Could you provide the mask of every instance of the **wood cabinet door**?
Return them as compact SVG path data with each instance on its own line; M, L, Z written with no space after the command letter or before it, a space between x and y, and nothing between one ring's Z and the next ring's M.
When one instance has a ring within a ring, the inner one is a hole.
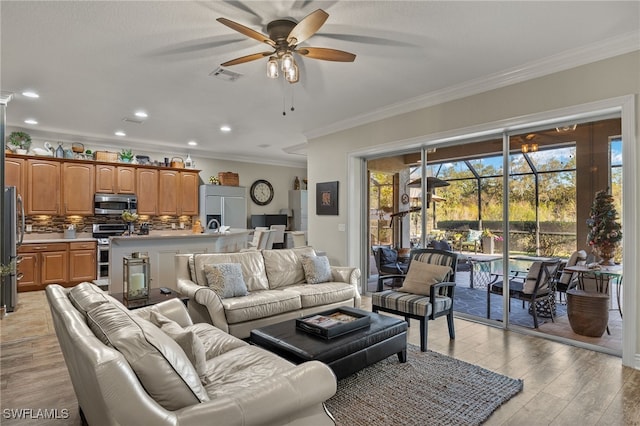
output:
M154 169L146 169L138 168L136 171L136 191L138 204L137 209L138 214L151 215L157 214L158 182L158 171Z
M60 210L60 163L55 161L51 161L32 159L27 160L27 176L26 178L27 192L26 214L58 215Z
M172 170L161 170L159 173L158 209L158 214L163 215L178 215L178 195L180 188L180 179L179 174L180 172Z
M196 172L180 172L180 185L178 209L178 214L184 215L195 216L199 214L198 193L199 195L199 174Z
M117 166L117 193L132 194L136 194L136 187L135 183L136 169L132 167L123 167Z
M99 164L95 166L95 189L97 193L116 193L116 181L117 183L116 167L111 165L103 165Z
M21 195L22 199L26 201L25 186L25 168L24 166L25 160L20 158L7 158L5 161L5 186L15 186L17 189L17 193Z
M63 163L63 170L62 174L63 178L63 203L62 214L89 215L94 215L94 200L95 186L94 181L95 175L94 166L90 164L80 163Z
M89 250L70 250L69 255L69 283L77 283L85 281L92 281L96 279L97 272L96 259L96 249Z
M26 291L40 290L39 265L38 259L40 254L36 253L19 253L22 259L17 267L17 271L22 274L22 278L17 283L17 288L19 292Z
M44 252L40 253L42 262L41 269L41 287L43 290L45 286L49 284L56 283L62 285L66 284L68 280L68 251L53 251L49 252Z

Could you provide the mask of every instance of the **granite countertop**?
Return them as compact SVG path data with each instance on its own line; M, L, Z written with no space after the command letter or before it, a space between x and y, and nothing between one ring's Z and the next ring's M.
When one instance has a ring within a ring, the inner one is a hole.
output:
M142 235L134 234L129 236L125 235L121 236L111 237L111 240L117 241L126 240L162 239L195 238L217 238L227 236L247 235L252 231L247 229L232 229L223 233L197 233L195 234L190 231L179 230L175 231L174 230L158 231L152 231L147 235Z
M26 233L23 240L23 244L31 244L29 243L38 244L52 243L67 242L92 242L96 241L96 238L93 238L91 233L77 233L75 238L64 238L64 233Z

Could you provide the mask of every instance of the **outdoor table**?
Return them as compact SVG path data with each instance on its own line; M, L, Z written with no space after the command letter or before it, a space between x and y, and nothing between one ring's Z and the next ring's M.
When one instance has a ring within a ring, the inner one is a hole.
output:
M584 278L587 276L594 279L596 283L596 290L600 293L609 294L609 282L612 281L616 284L616 299L619 312L622 318L622 311L621 307L620 294L622 287L623 273L623 269L622 265L614 265L608 266L598 265L597 268L590 268L585 265L577 265L565 267L565 271L576 273L578 277L578 289L584 290Z

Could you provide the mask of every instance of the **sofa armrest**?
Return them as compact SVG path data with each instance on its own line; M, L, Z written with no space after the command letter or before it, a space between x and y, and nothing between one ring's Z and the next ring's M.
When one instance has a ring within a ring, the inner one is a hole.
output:
M229 334L229 326L227 322L224 307L220 298L213 290L208 287L198 286L198 290L194 294L194 298L195 302L203 306L207 311L211 320L212 325Z
M331 266L332 277L333 281L349 283L357 286L359 278L361 277L361 273L358 267L353 267Z
M318 361L310 361L299 365L286 372L269 378L248 388L238 390L229 395L182 409L175 412L179 425L196 425L209 424L213 418L217 424L232 425L242 425L275 424L285 423L299 416L299 413L307 411L314 406L321 407L321 404L335 394L337 388L335 375L328 366ZM327 415L327 425L332 423Z

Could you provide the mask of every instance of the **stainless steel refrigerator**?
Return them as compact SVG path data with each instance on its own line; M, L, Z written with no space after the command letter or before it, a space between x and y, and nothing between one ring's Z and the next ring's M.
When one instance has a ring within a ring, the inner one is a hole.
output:
M4 202L5 210L2 216L2 256L1 263L4 265L15 265L12 271L9 275L2 277L2 286L0 294L0 308L6 309L6 312L13 312L17 304L17 282L20 278L17 269L17 264L19 260L17 253L18 248L22 243L24 232L25 219L23 206L21 197L17 192L16 187L13 186L4 188Z

